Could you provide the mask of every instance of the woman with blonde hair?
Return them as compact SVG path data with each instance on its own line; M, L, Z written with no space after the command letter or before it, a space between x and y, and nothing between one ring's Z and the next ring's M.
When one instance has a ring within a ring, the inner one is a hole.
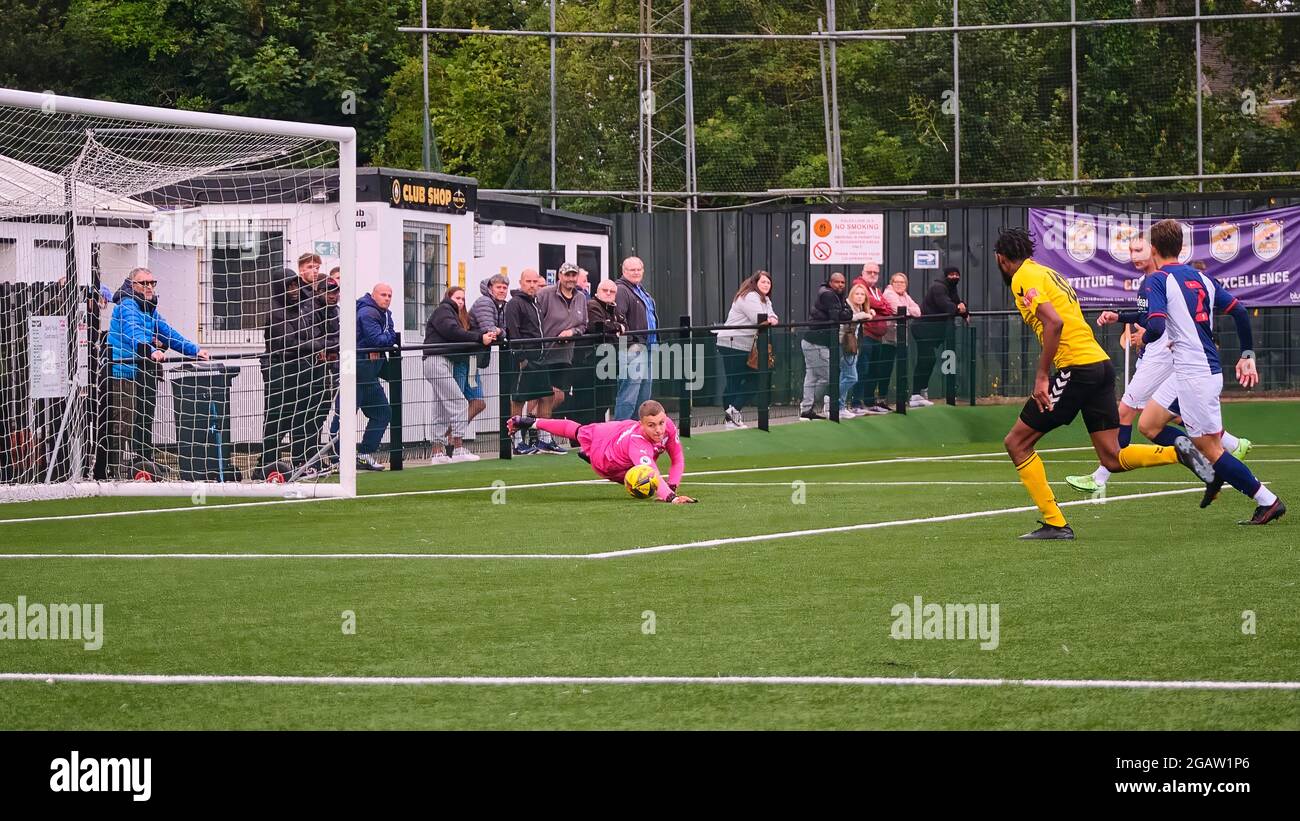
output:
M746 364L757 343L758 331L752 328L738 328L734 330L716 330L718 351L722 355L726 381L724 392L724 416L727 429L747 428L740 410L751 401L757 386L757 371ZM777 318L772 304L773 280L767 271L759 270L743 281L735 295L725 324L729 326L757 325L759 313L767 314L767 326L777 325ZM767 356L767 351L758 352L756 356Z
M852 321L841 326L840 341L841 345L840 394L840 418L852 418L861 415L851 407L851 393L858 380L857 361L862 347L863 321L871 319L874 315L868 303L868 288L861 282L854 284L848 293L847 302L853 313Z

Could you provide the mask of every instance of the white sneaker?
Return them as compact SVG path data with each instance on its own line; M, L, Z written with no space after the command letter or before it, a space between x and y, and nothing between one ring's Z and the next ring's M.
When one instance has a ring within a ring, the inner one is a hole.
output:
M724 411L724 417L726 421L738 428L745 427L741 414L735 407L728 405Z
M860 414L852 409L847 407L842 407L840 411L840 419L846 419L857 418Z
M737 430L742 429L746 427L745 425L734 422L730 419L726 419L724 422L725 429L730 430Z
M919 394L913 394L910 399L908 405L910 408L915 408L930 406L934 403Z
M444 451L438 451L431 456L431 464L435 465L444 464L448 464L453 461L451 457L448 457Z
M470 462L479 461L481 457L468 451L460 450L455 453L450 459L451 462Z

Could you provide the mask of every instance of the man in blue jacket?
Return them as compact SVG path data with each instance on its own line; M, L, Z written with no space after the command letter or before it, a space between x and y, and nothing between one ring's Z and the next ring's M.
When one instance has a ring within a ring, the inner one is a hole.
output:
M379 381L379 375L388 356L386 349L395 347L399 341L399 335L395 330L390 308L393 296L392 286L381 282L357 301L357 343L358 353L356 370L357 404L368 420L362 440L357 449L357 468L365 470L383 470L383 466L374 459L391 418L389 401Z
M114 296L115 307L112 314L108 339L110 351L109 396L108 474L109 479L134 479L134 471L128 455L133 453L136 460L152 460L153 449L151 432L160 367L168 349L203 360L209 359L208 353L175 331L157 311L156 278L148 268L138 267L130 272L122 287Z

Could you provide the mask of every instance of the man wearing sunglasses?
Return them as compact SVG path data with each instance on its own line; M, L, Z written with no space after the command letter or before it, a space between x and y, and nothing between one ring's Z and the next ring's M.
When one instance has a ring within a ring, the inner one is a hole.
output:
M130 272L121 289L116 293L108 338L111 360L108 391L109 406L108 429L108 479L133 479L135 462L153 460L152 427L158 378L162 375L160 364L169 349L206 361L209 354L173 329L158 311L156 289L159 282L148 268L138 267Z

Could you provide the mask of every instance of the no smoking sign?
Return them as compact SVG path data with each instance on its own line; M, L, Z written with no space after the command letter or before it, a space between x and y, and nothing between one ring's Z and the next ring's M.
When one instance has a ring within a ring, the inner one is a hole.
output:
M826 265L850 265L870 262L883 263L883 236L884 220L881 214L815 214L810 216L815 239L810 246L810 263Z

